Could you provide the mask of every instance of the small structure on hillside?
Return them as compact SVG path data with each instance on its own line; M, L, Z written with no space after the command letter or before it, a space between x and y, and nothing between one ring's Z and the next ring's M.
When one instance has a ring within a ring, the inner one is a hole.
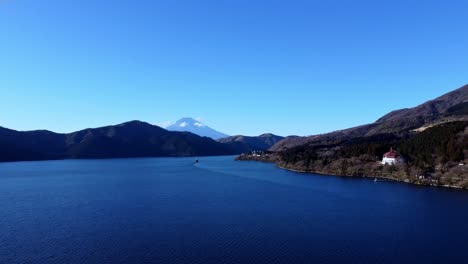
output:
M380 164L385 165L395 165L401 163L403 163L403 160L400 154L392 148L391 148L389 152L385 153L383 156L382 163Z

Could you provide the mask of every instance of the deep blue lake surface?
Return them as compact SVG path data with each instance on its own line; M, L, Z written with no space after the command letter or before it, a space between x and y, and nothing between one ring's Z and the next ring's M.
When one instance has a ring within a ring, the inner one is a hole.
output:
M251 162L235 162L233 157L201 158L201 164L193 165L194 158L164 158L101 160L80 160L8 163L0 164L0 263L10 264L19 263L201 263L205 264L236 263L428 263L467 263L468 215L468 192L431 188L424 188L396 183L374 182L368 179L350 179L337 177L302 174L277 169L271 164Z

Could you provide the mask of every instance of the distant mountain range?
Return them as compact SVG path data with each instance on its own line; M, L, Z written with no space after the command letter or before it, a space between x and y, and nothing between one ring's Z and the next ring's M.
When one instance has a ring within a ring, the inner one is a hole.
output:
M18 131L0 127L0 162L13 161L47 160L62 159L90 159L113 158L144 157L164 157L233 155L252 150L265 150L273 145L280 138L273 135L269 136L265 135L261 137L264 143L259 144L252 137L252 142L242 142L230 143L218 142L208 137L202 137L189 132L170 131L141 121L130 121L122 124L97 128L91 128L67 134L60 134L45 130L29 131Z
M170 131L181 131L190 132L197 135L204 137L209 137L215 140L217 140L223 138L229 137L229 136L223 133L217 131L207 126L200 121L196 120L192 118L182 118L175 123L167 127L166 129Z
M147 157L174 156L195 156L228 155L237 154L230 147L206 137L202 137L186 132L172 132L144 122L132 121L118 125L84 130L68 134L60 134L48 131L33 131L21 132L0 127L0 161L36 160L77 158L81 159L104 158Z
M423 131L432 127L437 127L441 124L468 120L468 85L414 108L398 110L385 115L374 123L321 135L306 137L289 137L285 138L271 134L264 134L257 137L239 136L230 137L206 126L200 122L191 118L182 119L166 129L139 121L132 121L117 125L87 129L67 134L60 134L45 130L31 131L18 131L0 127L0 161L16 161L27 160L113 158L140 157L233 155L256 150L268 150L279 153L287 153L288 159L294 157L297 149L307 150L305 155L319 155L314 152L308 152L309 147L315 149L321 147L325 149L320 155L336 151L345 142L362 141L366 142L371 139L372 144L384 142L393 142L408 137L414 133ZM183 130L183 132L168 130Z
M271 134L263 134L256 137L251 137L239 135L225 138L218 140L220 142L228 145L235 149L238 152L245 152L257 150L266 150L270 148L280 141L284 139L284 137L279 136Z

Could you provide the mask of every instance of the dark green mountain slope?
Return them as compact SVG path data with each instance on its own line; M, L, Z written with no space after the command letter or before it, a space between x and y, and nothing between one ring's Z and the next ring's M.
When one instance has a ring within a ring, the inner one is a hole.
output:
M134 121L118 125L84 130L68 134L60 134L47 131L32 131L22 132L4 128L0 128L0 161L11 161L81 158L114 158L137 157L184 156L234 155L239 153L228 145L220 143L206 137L202 137L186 132L171 132L144 122Z

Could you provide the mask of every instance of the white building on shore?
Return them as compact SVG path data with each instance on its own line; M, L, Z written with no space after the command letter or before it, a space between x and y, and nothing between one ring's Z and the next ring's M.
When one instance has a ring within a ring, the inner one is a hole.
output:
M392 147L391 150L388 152L384 154L381 164L386 165L395 165L403 162L403 158L398 154L400 153L396 152Z

